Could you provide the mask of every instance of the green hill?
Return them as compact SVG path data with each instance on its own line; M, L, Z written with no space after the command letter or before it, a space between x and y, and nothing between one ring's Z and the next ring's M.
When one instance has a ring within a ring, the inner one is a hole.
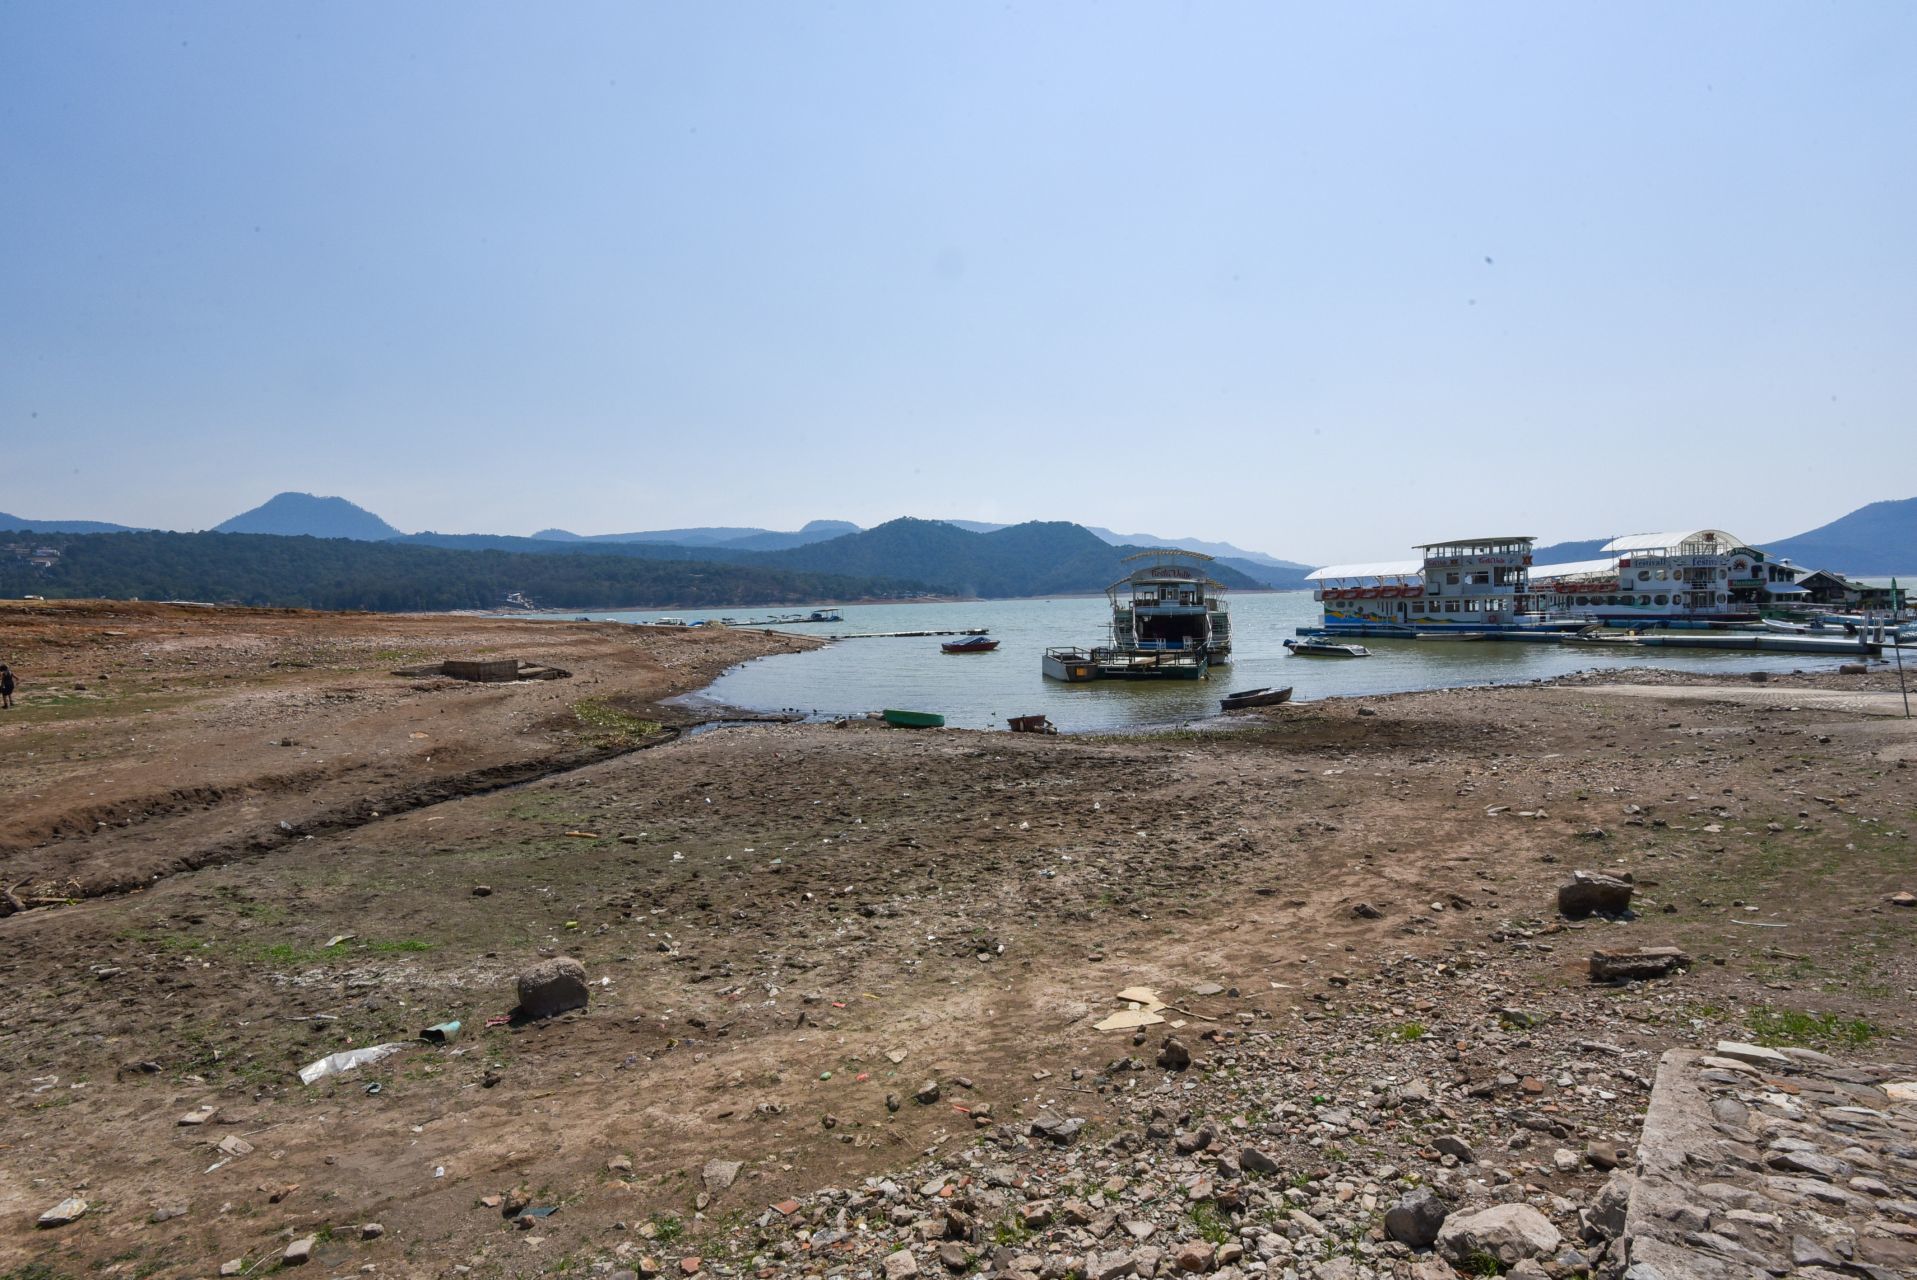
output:
M398 536L400 531L372 513L343 498L318 496L296 492L282 492L258 507L234 516L216 527L213 532L263 534L368 540L381 540Z

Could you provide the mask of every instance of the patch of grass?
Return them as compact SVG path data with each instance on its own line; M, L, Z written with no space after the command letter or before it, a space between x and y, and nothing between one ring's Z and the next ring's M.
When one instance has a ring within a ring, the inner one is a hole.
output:
M585 699L573 704L572 710L575 718L595 744L602 747L632 746L661 732L663 727L659 723L617 709L601 699Z
M1847 1018L1834 1013L1814 1014L1805 1011L1756 1006L1746 1016L1746 1022L1758 1043L1771 1046L1782 1045L1805 1047L1859 1047L1882 1035L1883 1031L1864 1017Z
M1215 1204L1207 1199L1192 1202L1187 1211L1187 1215L1200 1237L1213 1245L1222 1245L1232 1238L1233 1234L1230 1224L1220 1214Z
M1004 1247L1012 1247L1022 1244L1031 1237L1032 1232L1018 1217L1009 1217L996 1222L992 1229L992 1237L995 1244Z
M680 1238L685 1233L685 1223L675 1215L667 1214L653 1219L654 1239L661 1243L670 1243Z
M1479 1251L1472 1254L1464 1263L1464 1270L1467 1275L1482 1277L1497 1277L1504 1273L1505 1268L1496 1256L1484 1251Z
M1428 1029L1421 1023L1414 1020L1405 1022L1385 1029L1383 1033L1384 1038L1401 1042L1413 1042L1423 1039L1428 1033Z

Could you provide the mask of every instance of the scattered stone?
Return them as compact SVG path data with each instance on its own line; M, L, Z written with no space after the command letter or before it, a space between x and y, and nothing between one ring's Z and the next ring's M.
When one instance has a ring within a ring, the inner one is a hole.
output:
M1454 1135L1441 1135L1432 1140L1431 1146L1443 1155L1453 1156L1458 1162L1468 1164L1476 1162L1476 1157L1471 1147L1460 1138Z
M884 1256L882 1263L886 1280L903 1280L920 1275L917 1261L909 1250L901 1249Z
M490 885L482 884L474 885L471 891L473 897L484 897L489 896L494 892Z
M386 1229L382 1224L375 1222L370 1222L362 1225L359 1230L359 1238L363 1241L369 1241L382 1237Z
M37 1220L36 1227L48 1229L66 1226L82 1217L88 1212L89 1204L84 1198L69 1197L42 1213Z
M317 1244L317 1235L307 1235L294 1240L288 1244L282 1256L281 1266L293 1266L302 1265L310 1261Z
M1445 1219L1436 1238L1436 1250L1456 1267L1474 1267L1480 1255L1488 1255L1507 1267L1525 1259L1554 1254L1561 1242L1561 1235L1541 1213L1526 1204L1504 1204L1469 1214L1451 1216Z
M1690 966L1691 957L1679 948L1666 946L1636 949L1632 951L1594 951L1588 960L1591 981L1608 983L1649 980L1668 976Z
M1167 1036L1164 1041L1157 1059L1157 1066L1178 1072L1188 1068L1191 1062L1190 1050L1178 1038Z
M1357 918L1377 920L1383 918L1383 912L1376 906L1364 900L1351 907L1351 914Z
M715 1193L729 1189L733 1184L743 1167L743 1161L715 1159L708 1160L702 1171L701 1180L707 1191Z
M1177 1245L1172 1254L1172 1259L1175 1266L1182 1271L1198 1273L1209 1270L1213 1262L1214 1248L1210 1243L1202 1241L1190 1241Z
M913 1096L918 1103L925 1105L930 1105L939 1101L941 1096L940 1086L936 1080L929 1080L921 1084Z
M1905 890L1891 894L1886 900L1892 906L1903 908L1917 908L1917 893Z
M1606 873L1577 870L1571 879L1559 887L1557 900L1560 913L1569 918L1581 918L1593 915L1622 916L1628 912L1635 886L1629 876L1617 877Z
M198 1126L206 1124L213 1118L217 1111L217 1107L212 1104L207 1104L182 1115L177 1122L179 1126Z
M1402 1198L1386 1212L1383 1223L1386 1236L1418 1250L1429 1249L1435 1242L1449 1211L1442 1201L1428 1188L1418 1188Z
M587 975L583 965L575 959L561 956L541 961L521 973L517 978L518 1010L520 1016L527 1019L545 1019L571 1010L586 1008L588 1003Z

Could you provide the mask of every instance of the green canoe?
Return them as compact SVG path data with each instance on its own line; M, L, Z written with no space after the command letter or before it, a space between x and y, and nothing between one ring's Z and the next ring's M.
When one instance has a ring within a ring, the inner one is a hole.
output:
M883 720L892 725L902 727L943 727L945 722L942 714L892 709L887 709L882 712Z

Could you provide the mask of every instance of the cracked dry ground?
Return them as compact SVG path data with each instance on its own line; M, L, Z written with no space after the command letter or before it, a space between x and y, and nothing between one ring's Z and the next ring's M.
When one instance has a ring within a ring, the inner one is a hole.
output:
M419 809L238 863L170 876L143 893L0 920L0 1082L9 1109L0 1161L0 1260L39 1276L207 1274L228 1258L273 1267L290 1238L319 1233L314 1261L329 1273L527 1275L700 1254L705 1272L867 1274L876 1257L797 1251L759 1225L769 1206L969 1152L996 1130L1049 1109L1084 1118L1085 1151L1138 1127L1131 1096L1164 1076L1110 1066L1157 1047L1090 1028L1123 986L1155 986L1205 1042L1185 1079L1226 1086L1248 1069L1282 1179L1346 1207L1357 1251L1382 1248L1376 1216L1406 1183L1457 1176L1428 1140L1444 1130L1499 1148L1502 1175L1561 1218L1594 1192L1601 1173L1526 1147L1508 1093L1574 1138L1632 1143L1658 1051L1719 1036L1832 1044L1861 1038L1893 1057L1909 1029L1914 913L1884 905L1911 877L1912 738L1901 724L1824 712L1547 689L1478 689L1273 709L1224 731L1103 740L809 725L722 730L513 790ZM577 956L593 981L591 1011L524 1028L484 1026L513 1004L512 975L545 953ZM1568 927L1551 916L1553 887L1576 865L1635 872L1642 917ZM1592 946L1684 945L1700 962L1677 979L1624 989L1590 987L1581 962ZM453 1017L463 1034L307 1088L293 1072L321 1054L393 1040ZM555 1214L519 1231L481 1201L515 1190ZM34 1216L69 1195L92 1206L71 1226L36 1231ZM707 1196L698 1175L710 1159L743 1161L737 1180ZM1420 1092L1439 1101L1415 1115L1381 1105ZM182 1128L180 1115L210 1103L212 1121ZM925 1106L911 1096L932 1079L946 1096Z

